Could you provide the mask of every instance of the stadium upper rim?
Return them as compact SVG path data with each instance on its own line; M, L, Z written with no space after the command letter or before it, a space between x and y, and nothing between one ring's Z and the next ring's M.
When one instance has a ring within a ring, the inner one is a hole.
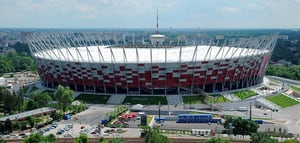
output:
M269 52L269 50L258 49L254 49L250 52L242 48L233 47L229 47L207 46L204 45L200 46L194 46L174 47L165 49L163 48L152 48L154 49L146 48L136 48L138 49L130 48L112 48L109 46L97 46L65 48L47 50L33 54L35 55L33 56L44 59L65 61L72 62L78 62L105 63L135 63L139 62L144 63L165 63L163 62L171 63L182 62L201 61L222 60L232 58L240 58L248 56L254 56L258 54L263 54ZM210 53L207 56L206 53ZM101 53L97 51L101 51Z
M44 59L74 62L106 63L171 63L180 62L203 61L219 60L233 58L239 58L252 56L272 52L277 35L249 38L231 39L231 41L220 41L205 37L189 43L186 39L182 45L182 41L177 40L177 44L171 43L172 39L167 39L163 45L153 45L142 37L139 42L133 38L132 40L124 38L124 36L119 35L119 38L114 35L110 37L102 33L101 34L97 33L82 34L74 33L60 33L52 34L38 33L31 36L29 40L30 45L30 49L34 57Z

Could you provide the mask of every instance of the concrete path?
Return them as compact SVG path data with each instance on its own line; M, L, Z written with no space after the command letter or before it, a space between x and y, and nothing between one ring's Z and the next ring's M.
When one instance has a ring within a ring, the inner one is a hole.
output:
M113 94L112 94L107 102L107 104L122 104L122 103L126 97L125 95L122 95L120 94L121 95L117 94L119 95Z
M257 97L256 102L258 102L266 106L267 108L272 109L281 109L281 107L275 104L264 98L258 98Z
M171 105L177 105L175 104L179 105L183 104L183 100L181 95L168 95L166 96L168 104Z
M228 92L225 92L221 94L230 101L239 101L242 99L240 99L232 94L233 93Z

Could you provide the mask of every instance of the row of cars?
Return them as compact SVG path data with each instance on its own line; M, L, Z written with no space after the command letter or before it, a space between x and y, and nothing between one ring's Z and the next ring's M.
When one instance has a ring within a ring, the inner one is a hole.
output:
M92 128L86 128L85 126L81 126L81 131L80 129L79 134L88 134L89 133L95 135L100 135L98 134L100 130L99 126L95 127L95 126L90 127Z
M0 134L0 138L6 138L11 139L24 138L28 136L27 134L23 133L17 134L11 133L7 135L4 135Z
M7 135L1 135L0 133L0 138L9 138L11 139L24 138L30 135L31 134L36 133L40 133L38 134L44 135L44 133L50 131L52 129L56 128L57 126L57 124L53 124L48 127L43 129L36 130L38 129L35 128L31 128L29 133L22 132L18 134L11 133Z
M66 132L71 131L69 130L73 128L73 126L68 124L66 125L64 126L66 127L58 129L57 133L55 134L60 135L61 135L65 133Z

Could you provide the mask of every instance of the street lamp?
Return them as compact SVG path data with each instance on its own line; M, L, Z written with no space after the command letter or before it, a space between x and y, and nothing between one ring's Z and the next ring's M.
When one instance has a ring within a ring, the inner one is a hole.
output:
M231 123L229 123L229 129L228 129L230 140L231 138L231 137L233 130L235 127L231 125L233 124Z

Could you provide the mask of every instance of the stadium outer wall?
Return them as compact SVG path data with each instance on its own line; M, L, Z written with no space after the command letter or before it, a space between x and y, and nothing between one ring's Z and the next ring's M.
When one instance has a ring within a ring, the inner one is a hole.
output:
M102 63L83 63L75 62L57 61L36 57L36 61L40 77L44 86L54 88L60 85L68 86L75 91L80 91L115 94L145 94L149 95L174 94L197 94L203 91L208 92L218 92L243 88L255 85L261 83L271 54L271 52L263 55L257 55L235 59L228 59L211 61L176 63L158 64L152 63L124 64Z
M50 88L55 88L59 85L68 86L75 91L92 92L108 94L146 95L164 95L181 94L185 95L190 94L200 94L204 92L211 93L226 91L244 88L262 83L266 68L271 56L277 38L274 37L269 40L262 39L259 45L253 44L252 49L261 50L263 51L255 54L229 58L203 61L179 62L145 63L138 62L134 63L91 62L73 62L56 59L51 59L36 55L36 53L51 49L53 43L46 45L47 40L40 39L29 41L30 45L30 49L37 65L38 72L40 76L43 85ZM71 45L60 45L55 49L64 48ZM64 36L63 40L67 41ZM262 45L262 49L258 48ZM74 42L70 39L68 40ZM61 41L58 45L62 43Z

